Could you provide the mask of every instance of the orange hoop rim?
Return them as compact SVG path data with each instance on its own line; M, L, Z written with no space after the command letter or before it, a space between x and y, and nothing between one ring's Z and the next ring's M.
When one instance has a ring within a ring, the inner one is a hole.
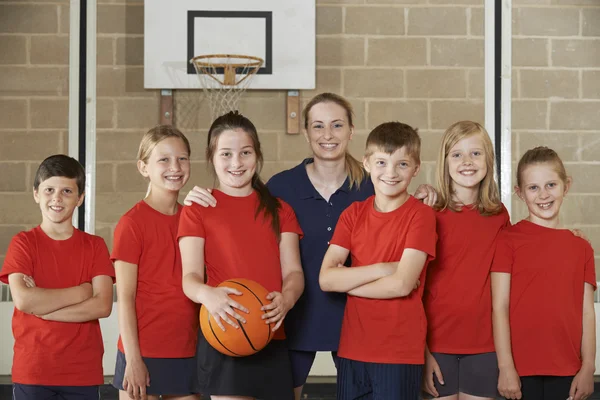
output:
M261 66L264 62L262 58L253 56L234 54L210 54L206 55L201 55L194 57L189 62L201 67L222 68L240 68L247 67L256 68ZM250 61L246 63L233 63L217 62L205 61L211 58L232 58L245 59Z

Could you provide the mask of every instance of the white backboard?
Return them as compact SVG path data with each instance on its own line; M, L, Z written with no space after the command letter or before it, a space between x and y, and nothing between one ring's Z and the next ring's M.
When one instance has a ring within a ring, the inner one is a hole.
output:
M250 85L250 89L315 89L315 0L145 0L145 52L144 88L163 89L195 89L200 87L195 68L188 62L192 57L204 54L240 54L261 57L265 62Z

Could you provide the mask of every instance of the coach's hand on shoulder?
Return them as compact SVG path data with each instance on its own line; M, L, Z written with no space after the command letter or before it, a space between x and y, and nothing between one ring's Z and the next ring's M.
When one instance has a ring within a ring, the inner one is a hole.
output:
M146 389L150 384L150 377L146 366L141 358L134 358L131 360L127 360L126 366L123 379L123 388L128 394L131 399L140 400L147 400Z
M230 287L221 286L219 287L211 288L204 299L202 303L213 317L220 328L224 331L226 330L223 321L237 329L240 327L233 319L234 319L246 324L246 320L236 311L236 309L245 313L249 313L248 309L233 299L230 295L240 296L243 293L238 290Z
M592 394L594 390L594 371L587 369L584 367L576 374L572 382L569 394L569 400L585 400L589 398Z
M522 395L521 390L521 384L520 379L517 372L515 368L501 368L500 370L498 384L498 390L500 394L507 399L521 399Z
M430 394L435 397L439 397L439 393L435 387L434 378L434 373L440 383L440 384L444 385L444 380L439 365L433 355L427 350L426 353L424 370L422 386L424 391Z
M197 186L193 186L195 187L189 192L184 200L184 205L190 206L194 203L198 204L203 207L215 207L217 203L216 204L216 199L212 195L212 189L208 188L201 188Z
M267 312L261 318L267 321L264 321L268 324L277 323L273 329L275 332L282 324L284 319L291 307L285 300L284 295L280 292L275 291L267 294L267 300L271 300L271 303L264 306L260 309Z
M575 228L576 229L571 229L571 232L577 237L581 238L585 240L590 244L591 244L591 242L589 238L584 234L584 232L579 229Z
M415 192L414 197L419 200L422 200L424 204L433 207L437 200L437 193L435 189L432 185L426 184L421 184Z

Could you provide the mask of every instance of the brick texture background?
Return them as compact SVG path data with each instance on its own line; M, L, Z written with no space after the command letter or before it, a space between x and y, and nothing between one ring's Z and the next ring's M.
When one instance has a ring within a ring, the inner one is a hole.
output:
M368 130L387 120L401 120L419 128L424 142L422 154L423 166L416 183L433 182L436 156L442 132L451 123L463 118L483 122L483 0L317 0L317 90L301 92L303 103L320 91L334 91L348 98L355 107L357 132L350 148L360 158ZM600 121L600 3L595 0L513 0L513 157L515 162L526 149L543 143L558 150L575 182L562 210L563 221L570 227L579 227L591 238L600 265ZM33 175L39 162L48 155L67 151L69 11L69 0L0 1L0 205L0 263L13 234L39 223L39 215L31 194ZM98 0L97 167L96 231L111 245L114 226L120 216L143 196L146 185L135 169L135 157L141 134L159 121L159 92L143 88L143 2L134 0ZM299 162L309 151L302 136L285 135L285 93L280 91L249 91L239 108L257 124L265 151L264 179ZM190 183L212 185L203 154L209 120L208 109L199 92L175 92L176 122L192 141L193 174ZM514 196L513 222L523 217L526 209Z

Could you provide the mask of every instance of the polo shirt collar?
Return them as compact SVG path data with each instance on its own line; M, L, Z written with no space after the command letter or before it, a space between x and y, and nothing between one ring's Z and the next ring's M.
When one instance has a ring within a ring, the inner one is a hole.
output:
M296 170L295 173L296 189L298 194L300 198L304 199L315 198L321 198L321 196L318 192L314 187L310 180L306 169L306 165L314 162L314 158L306 158L299 165L294 168ZM349 181L348 176L338 191L346 193L350 193Z

